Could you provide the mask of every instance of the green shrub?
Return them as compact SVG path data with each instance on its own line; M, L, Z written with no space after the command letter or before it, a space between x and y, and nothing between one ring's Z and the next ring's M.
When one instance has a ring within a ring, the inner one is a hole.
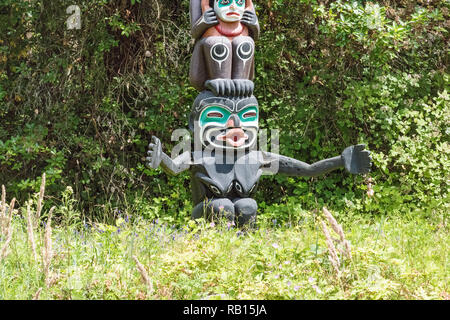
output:
M115 208L181 223L189 217L190 205L189 174L169 178L159 170L150 170L144 166L146 147L152 134L159 136L167 150L174 146L169 137L174 129L187 126L187 114L197 93L188 83L189 60L193 47L189 32L189 0L165 1L130 1L80 0L82 26L81 30L66 30L68 0L34 1L5 0L0 6L0 58L0 182L22 202L39 189L41 173L46 172L49 200L71 186L83 214L92 218L101 217ZM374 181L375 197L365 197L367 177L353 177L339 171L315 179L291 178L276 176L263 178L258 196L262 212L270 219L280 207L279 219L291 219L297 207L307 211L325 204L342 209L378 213L416 210L441 210L448 199L448 58L447 47L449 11L449 1L419 1L415 2L383 1L379 4L363 1L278 0L274 1L256 1L263 37L257 42L255 92L261 106L262 128L280 129L281 153L308 162L337 155L349 144L365 143L373 153L374 169L370 175Z

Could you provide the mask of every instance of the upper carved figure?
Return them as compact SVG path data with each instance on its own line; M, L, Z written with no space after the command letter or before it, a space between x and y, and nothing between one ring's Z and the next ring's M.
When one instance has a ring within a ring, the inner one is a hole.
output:
M254 52L255 48L254 39L258 38L260 30L252 0L190 0L190 7L192 34L196 41L190 67L190 82L197 90L202 91L207 89L220 96L232 95L236 92L228 92L226 88L233 88L236 83L240 87L253 86L247 83L252 81L254 77Z
M251 36L255 41L259 37L260 29L258 21L253 4L252 0L190 0L191 29L192 35L196 40L203 37L216 36L226 36L231 40L237 36Z

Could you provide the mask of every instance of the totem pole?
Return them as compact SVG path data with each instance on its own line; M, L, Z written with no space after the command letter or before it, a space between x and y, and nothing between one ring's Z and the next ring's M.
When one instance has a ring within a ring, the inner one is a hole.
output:
M192 219L224 217L240 226L248 224L252 225L256 221L257 203L253 198L261 176L266 172L271 174L278 173L293 176L316 176L343 167L352 174L362 174L370 172L371 162L370 152L364 149L364 145L349 146L339 156L319 161L311 165L288 157L256 149L259 125L259 108L257 99L253 96L254 56L254 39L258 38L260 29L253 5L252 0L190 0L192 35L196 41L190 67L190 82L200 92L194 103L189 118L189 128L194 135L194 151L187 151L173 159L163 152L159 138L153 137L149 147L147 163L152 169L160 166L167 174L176 174L189 169L191 173L191 182L193 205Z

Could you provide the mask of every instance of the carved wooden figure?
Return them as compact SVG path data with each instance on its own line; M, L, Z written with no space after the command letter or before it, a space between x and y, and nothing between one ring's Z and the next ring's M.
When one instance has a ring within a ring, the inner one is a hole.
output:
M191 28L192 35L196 41L190 67L190 82L197 90L201 91L208 88L218 95L229 95L228 89L235 90L234 92L242 96L248 96L250 92L245 89L254 84L247 83L254 78L254 54L255 46L254 39L258 39L260 31L252 0L190 0Z
M194 135L194 144L202 147L192 152L186 152L173 160L163 152L159 139L155 137L149 147L147 162L150 167L156 168L160 165L167 174L175 174L190 169L193 206L192 219L204 217L208 219L219 216L223 216L239 225L244 225L255 221L257 212L257 204L253 197L256 191L260 178L264 171L294 176L316 176L343 167L352 174L363 174L370 171L371 163L370 151L364 150L364 145L351 146L345 149L340 156L322 160L310 165L298 160L273 153L256 150L255 146L258 132L259 109L257 100L254 96L246 97L219 97L209 91L204 91L197 97L189 119L189 126Z
M259 108L257 100L253 95L254 85L252 81L254 73L254 41L259 35L259 26L252 0L190 0L190 7L192 34L196 41L190 67L190 80L193 86L201 91L194 103L189 119L189 127L194 135L194 151L187 151L173 160L164 152L158 138L153 137L147 155L147 165L153 168L162 167L164 171L170 174L176 174L189 169L191 173L191 182L193 205L192 218L223 216L239 225L249 224L256 219L257 204L253 197L256 191L261 175L266 171L273 174L278 173L294 176L315 176L343 167L352 174L362 174L370 171L371 163L370 152L364 149L364 145L349 146L339 156L319 161L310 165L301 161L273 153L256 150L259 125Z

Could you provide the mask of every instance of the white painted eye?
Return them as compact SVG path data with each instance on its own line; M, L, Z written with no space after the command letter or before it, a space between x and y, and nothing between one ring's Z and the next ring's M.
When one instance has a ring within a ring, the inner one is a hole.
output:
M237 50L237 54L240 59L244 61L246 61L250 59L253 55L253 46L251 42L245 41L247 42L243 42L238 46Z
M217 44L213 45L210 51L210 55L212 59L218 63L220 68L221 68L222 63L228 59L230 52L229 53L229 48L225 45L221 43L215 43Z
M236 181L235 186L236 186L236 190L240 193L243 193L243 189L239 182Z
M214 59L221 61L221 60L225 60L228 55L228 47L220 43L219 43L215 45L214 45L211 50L211 54Z
M221 193L219 189L215 186L214 185L210 185L210 188L212 192L216 195L221 195Z

